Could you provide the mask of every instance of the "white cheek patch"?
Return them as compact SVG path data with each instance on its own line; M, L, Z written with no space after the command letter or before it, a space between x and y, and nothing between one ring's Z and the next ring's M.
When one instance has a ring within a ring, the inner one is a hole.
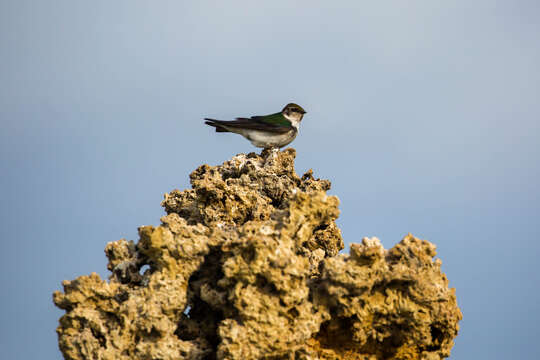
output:
M291 121L291 125L298 130L299 125L301 121L302 115L303 114L294 113L292 114L287 114L283 115L290 121Z

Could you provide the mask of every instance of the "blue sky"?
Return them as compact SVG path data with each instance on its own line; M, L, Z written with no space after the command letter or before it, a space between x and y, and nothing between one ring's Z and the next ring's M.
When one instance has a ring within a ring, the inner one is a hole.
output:
M136 239L139 225L158 224L163 211L159 205L164 192L189 187L188 174L201 163L218 164L238 153L256 150L248 142L236 135L214 133L201 122L203 117L227 118L275 112L292 100L309 111L293 146L297 151L297 172L313 168L316 176L332 180L332 193L341 199L340 225L347 245L366 236L378 236L388 249L409 232L435 243L464 316L452 359L540 358L536 338L540 330L540 299L538 267L540 227L540 40L540 5L534 1L393 1L377 2L343 1L191 2L169 1L5 1L0 2L0 173L0 237L4 255L0 275L5 295L1 297L0 348L7 359L60 359L55 331L61 311L53 307L51 294L62 281L95 271L106 277L104 244L121 238Z

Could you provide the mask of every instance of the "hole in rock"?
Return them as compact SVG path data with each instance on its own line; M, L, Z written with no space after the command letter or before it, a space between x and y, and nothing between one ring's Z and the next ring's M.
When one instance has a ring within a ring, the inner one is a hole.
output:
M324 230L328 228L329 224L321 224L319 225L315 228L313 232L319 231L320 230Z
M245 220L244 218L243 223L254 220L254 218L253 209L250 208L249 210L248 208L245 216Z
M271 205L276 208L279 208L282 202L283 198L283 196L282 196L278 198L272 198Z
M433 325L431 325L430 328L431 335L433 340L438 342L442 341L443 337L443 332L437 327Z
M144 265L140 268L139 272L141 275L145 275L143 274L148 270L150 270L150 265L146 264Z
M126 291L122 291L118 293L117 293L114 298L118 303L122 303L126 301L129 297L129 293Z
M175 332L179 339L186 341L197 341L204 340L210 347L206 349L210 352L203 359L215 359L220 339L217 330L219 325L224 318L221 311L213 309L205 302L198 298L193 300L194 302L192 306L188 306L182 315Z
M365 342L361 343L355 340L353 336L354 332L355 324L358 320L355 316L347 318L336 318L325 322L321 325L320 330L315 336L315 339L319 344L321 348L330 350L335 353L348 358L344 355L350 356L354 354L371 354L375 355L377 359L391 359L395 354L397 349L402 343L402 339L398 336L391 336L380 342L370 338Z
M256 255L256 250L253 245L249 245L242 249L241 254L242 258L247 262L251 262L255 259Z
M101 347L106 347L106 339L104 335L99 331L96 329L92 327L90 328L92 333L92 334L98 341Z
M442 341L443 341L444 335L441 329L440 329L434 325L430 325L430 331L432 339L432 344L430 345L425 348L429 351L434 351L440 349Z
M182 314L175 333L181 340L190 341L204 340L210 346L205 350L210 352L203 358L208 359L214 359L220 339L216 330L224 317L221 309L212 300L210 305L201 298L201 289L211 288L219 292L220 288L216 283L223 277L222 266L223 260L222 258L223 254L220 248L215 247L210 249L199 269L192 274L189 280L188 287L188 303Z
M321 324L320 331L315 336L322 348L331 349L337 352L342 350L346 351L350 351L353 344L352 339L352 334L351 330L353 322L351 318L337 318L325 322Z
M291 315L293 318L297 318L300 314L299 311L295 308L291 308L288 312L290 316Z
M270 294L274 294L279 292L274 283L270 282L263 276L259 274L256 276L256 280L255 285L260 289L265 292Z

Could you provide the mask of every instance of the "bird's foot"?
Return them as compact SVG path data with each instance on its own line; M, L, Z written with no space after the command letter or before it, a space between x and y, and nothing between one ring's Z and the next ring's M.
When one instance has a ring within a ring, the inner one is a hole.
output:
M278 152L279 152L279 148L277 147L275 147L271 146L273 147L268 147L263 149L261 153L261 156L266 158L267 157L272 156L270 157L275 157Z

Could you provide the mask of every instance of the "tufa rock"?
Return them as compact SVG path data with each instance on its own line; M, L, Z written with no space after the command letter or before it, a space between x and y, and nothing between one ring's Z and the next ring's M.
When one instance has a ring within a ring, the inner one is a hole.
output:
M335 222L339 214L337 197L326 195L331 182L314 178L311 170L300 178L294 171L295 150L289 149L282 152L264 151L260 154L239 154L219 167L201 166L190 175L193 189L166 194L163 203L167 215L162 218L160 227L144 226L139 229L140 239L137 243L121 240L107 244L105 250L111 275L108 282L94 274L63 282L64 292L54 292L54 304L66 311L57 330L60 349L66 359L424 359L439 359L449 356L461 317L454 291L440 270L441 261L434 260L436 246L408 235L392 249L386 251L376 238L362 240L361 244L351 244L350 255L338 254L344 244Z

